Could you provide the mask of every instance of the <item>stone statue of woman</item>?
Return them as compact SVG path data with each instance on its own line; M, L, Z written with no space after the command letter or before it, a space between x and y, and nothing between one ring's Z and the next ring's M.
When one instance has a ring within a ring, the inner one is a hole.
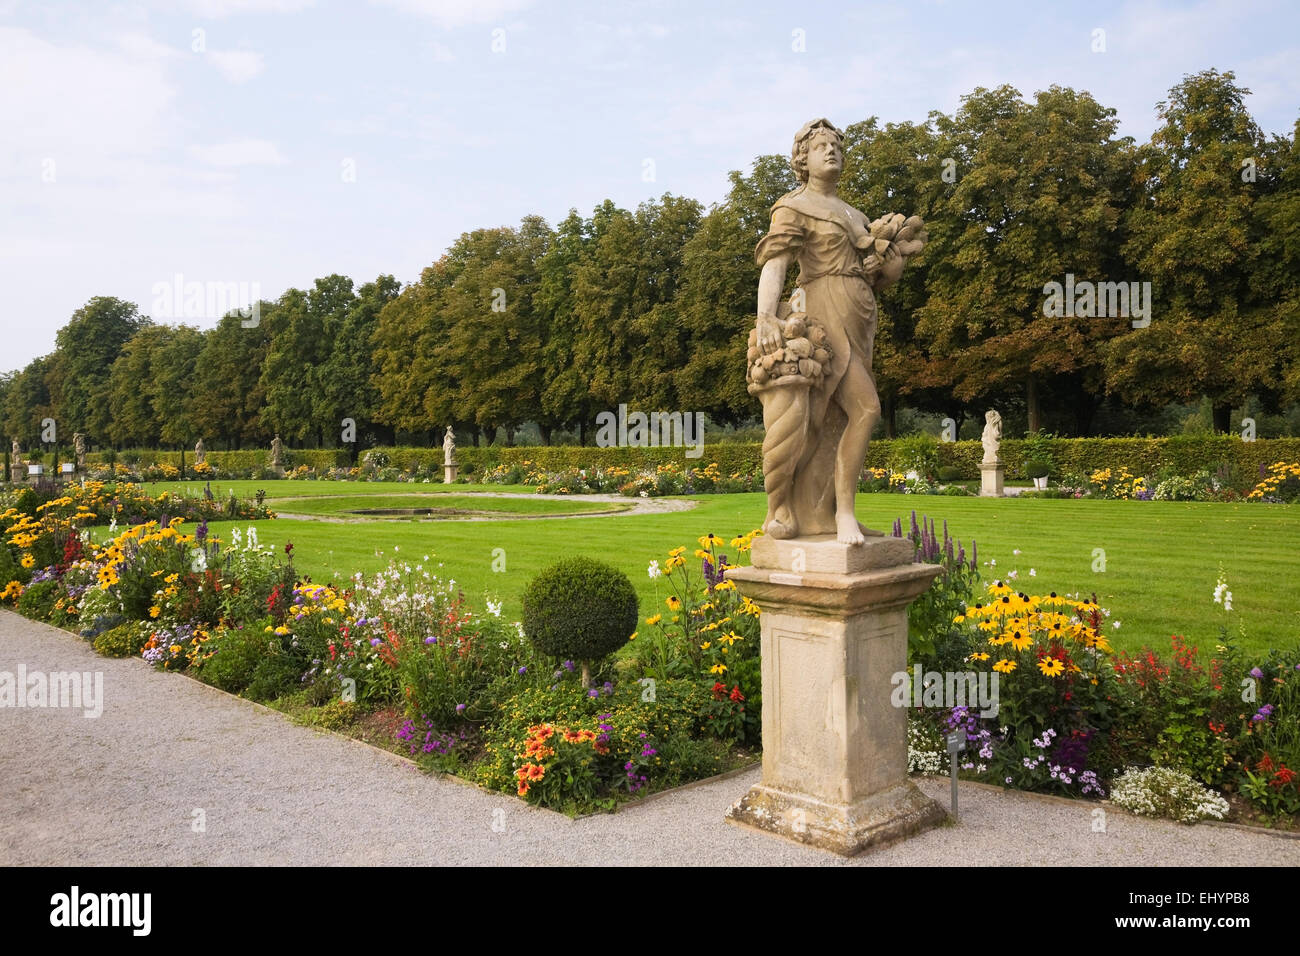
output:
M988 410L986 414L986 424L983 430L981 439L984 451L983 464L996 464L1000 462L999 453L1000 440L1002 435L1002 420L1000 414L995 410Z
M870 365L878 319L875 292L899 280L907 259L921 251L927 238L921 218L893 214L872 222L836 195L843 164L843 134L825 118L808 122L795 136L791 164L802 185L780 199L773 207L770 230L756 248L756 261L762 268L758 291L756 328L750 333L748 389L763 401L765 431L763 462L768 505L764 531L777 539L832 533L845 545L862 544L869 531L856 520L853 503L872 431L882 414ZM799 264L799 286L789 303L779 301L791 263Z
M196 443L194 451L195 463L197 465L205 464L206 456L206 449L201 437Z
M271 465L274 467L283 467L283 445L279 435L276 433L271 444Z
M446 430L443 443L444 451L444 465L451 465L456 463L455 454L456 449L453 428L449 425Z

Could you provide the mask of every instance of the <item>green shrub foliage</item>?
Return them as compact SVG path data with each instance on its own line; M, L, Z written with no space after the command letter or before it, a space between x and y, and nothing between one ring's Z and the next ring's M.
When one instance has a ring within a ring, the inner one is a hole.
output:
M539 652L556 657L587 661L597 660L623 646L636 629L638 621L638 601L633 585L624 573L608 564L586 557L574 557L547 568L529 583L522 597L524 633Z

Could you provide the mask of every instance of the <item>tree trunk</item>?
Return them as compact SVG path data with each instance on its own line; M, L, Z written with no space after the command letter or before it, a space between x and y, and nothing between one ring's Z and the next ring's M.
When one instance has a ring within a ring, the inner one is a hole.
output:
M1076 398L1075 405L1075 437L1087 437L1091 435L1093 421L1099 403L1094 396L1086 393L1080 392Z
M1037 433L1040 428L1040 405L1037 384L1033 376L1029 376L1026 381L1026 399L1028 418L1027 430L1031 433Z
M581 663L581 673L582 685L584 689L590 687L590 666L588 661L584 660Z
M1232 409L1231 404L1223 404L1215 403L1213 406L1213 425L1215 432L1222 433L1226 433L1232 431L1231 413Z
M551 445L553 430L551 426L539 423L538 425L541 437L541 441L543 445L547 446Z
M895 418L896 406L896 402L894 394L880 396L882 407L882 416L885 428L885 438L891 439L896 437L896 422Z

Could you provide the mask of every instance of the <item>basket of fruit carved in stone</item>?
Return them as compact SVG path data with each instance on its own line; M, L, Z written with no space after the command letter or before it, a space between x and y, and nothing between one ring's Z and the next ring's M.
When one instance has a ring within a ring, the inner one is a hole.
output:
M786 314L777 319L781 337L781 346L765 354L757 344L757 329L752 329L749 335L747 355L748 364L747 373L748 391L755 396L782 386L799 386L806 387L820 385L830 366L831 352L825 329L804 313L789 313L789 305L783 302L781 311Z

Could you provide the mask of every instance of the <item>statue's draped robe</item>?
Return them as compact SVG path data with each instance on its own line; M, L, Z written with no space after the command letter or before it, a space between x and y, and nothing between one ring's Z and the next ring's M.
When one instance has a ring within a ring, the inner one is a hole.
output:
M832 354L829 373L810 396L808 440L799 453L799 464L795 467L792 507L800 535L836 533L833 482L836 450L848 419L834 397L851 361L862 365L870 376L877 317L876 300L862 266L862 257L871 250L872 239L864 216L837 199L832 203L842 211L829 211L812 205L805 196L806 187L800 187L774 204L769 233L758 243L755 256L759 266L782 254L792 254L800 267L799 286L804 292L806 314L826 329Z

